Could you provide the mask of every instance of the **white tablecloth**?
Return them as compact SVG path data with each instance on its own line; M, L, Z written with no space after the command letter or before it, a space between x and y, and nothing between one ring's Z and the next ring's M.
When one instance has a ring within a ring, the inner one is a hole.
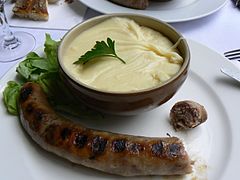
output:
M185 38L192 39L205 45L219 53L222 54L226 51L237 48L240 48L240 10L234 7L232 2L229 0L225 6L217 12L209 16L196 20L186 22L176 23L172 24L175 28L185 36ZM40 29L18 28L12 28L13 31L26 31L34 35L36 39L36 48L43 45L45 38L45 33L49 33L55 39L59 39L67 32L62 30L46 30ZM20 61L20 60L9 63L0 63L0 78L13 66ZM84 19L87 19L100 14L90 9L88 9ZM234 63L240 70L240 62L236 61Z

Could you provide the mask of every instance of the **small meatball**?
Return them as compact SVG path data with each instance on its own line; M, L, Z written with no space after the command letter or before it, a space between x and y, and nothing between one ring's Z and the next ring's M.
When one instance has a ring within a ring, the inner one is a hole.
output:
M188 100L184 100L186 101L181 101L176 103L172 108L170 112L170 122L173 126L176 131L186 130L189 129L194 128L207 120L207 113L204 107L205 106L200 105L199 103Z

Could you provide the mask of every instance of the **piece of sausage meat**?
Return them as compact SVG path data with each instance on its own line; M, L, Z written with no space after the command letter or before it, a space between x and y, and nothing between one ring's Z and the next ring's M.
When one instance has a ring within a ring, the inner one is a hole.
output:
M75 163L109 173L125 176L148 175L180 175L190 173L192 172L191 161L187 153L181 140L176 137L153 138L113 133L91 129L84 127L80 124L64 118L55 113L55 112L48 102L46 96L40 86L34 83L26 83L21 90L19 99L20 115L21 123L23 127L35 142L39 144L44 149L58 155Z

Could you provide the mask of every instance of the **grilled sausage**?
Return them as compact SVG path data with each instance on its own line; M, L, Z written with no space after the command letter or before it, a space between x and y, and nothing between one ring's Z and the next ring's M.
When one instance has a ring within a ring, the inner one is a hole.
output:
M22 88L20 93L19 100L20 119L23 127L35 142L37 143L46 150L56 154L75 163L109 173L126 176L145 175L175 175L186 174L192 172L191 161L180 139L176 137L153 138L120 134L90 129L83 126L77 123L66 119L56 114L48 102L46 96L39 85L34 83L26 83Z
M137 9L146 9L148 7L149 3L149 1L147 0L110 0L110 1L123 6L132 8Z

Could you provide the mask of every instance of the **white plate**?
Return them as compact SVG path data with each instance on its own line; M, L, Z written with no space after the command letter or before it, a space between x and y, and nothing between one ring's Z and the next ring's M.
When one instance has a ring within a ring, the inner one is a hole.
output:
M170 23L177 22L187 21L204 17L213 13L220 9L220 8L224 6L227 1L225 0L172 0L164 2L157 2L152 1L150 5L147 9L143 10L137 10L129 8L124 7L110 2L107 0L78 0L93 9L102 13L108 14L111 13L129 13L142 14L154 17Z
M183 138L188 151L192 158L198 162L195 165L196 172L180 179L207 178L210 180L229 179L239 179L238 174L240 158L239 154L240 144L240 123L239 118L240 96L240 84L224 75L218 70L222 67L237 69L220 55L204 46L188 39L191 51L191 62L189 75L185 83L174 97L169 101L160 107L152 111L137 116L121 118L119 117L107 117L101 120L81 120L81 122L89 127L130 134L150 136L166 136L166 133ZM0 115L1 119L0 132L0 143L1 141L0 156L1 161L0 168L0 179L7 179L56 180L64 180L69 179L73 180L86 179L118 179L119 177L103 173L80 166L75 165L43 150L31 140L21 127L17 118L6 113L6 110L1 100L0 105ZM207 122L193 130L183 133L178 133L174 132L168 121L169 110L175 102L183 99L190 99L198 102L204 105L208 112L209 116ZM15 79L16 73L14 67L0 80L0 88L1 92L0 97L2 100L2 92L7 81ZM161 177L138 177L132 179L158 179Z

